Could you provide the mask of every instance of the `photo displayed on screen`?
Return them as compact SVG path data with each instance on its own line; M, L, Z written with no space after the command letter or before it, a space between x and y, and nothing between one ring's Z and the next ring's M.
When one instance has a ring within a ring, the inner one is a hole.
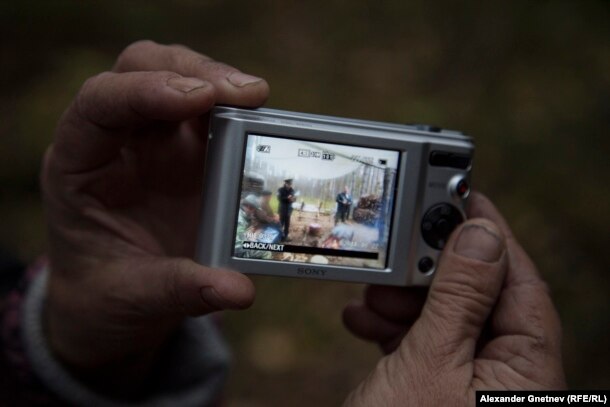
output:
M234 257L293 262L385 269L399 157L399 152L395 151L249 134L243 165L239 209L234 247Z

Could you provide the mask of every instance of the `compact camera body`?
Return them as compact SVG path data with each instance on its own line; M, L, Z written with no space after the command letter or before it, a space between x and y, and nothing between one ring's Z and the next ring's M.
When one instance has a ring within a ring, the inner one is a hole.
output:
M203 265L235 269L244 273L323 279L399 286L430 285L439 256L450 234L465 218L465 206L470 190L469 181L474 146L470 138L461 133L426 125L405 125L334 117L268 109L246 109L218 106L211 113L197 259Z

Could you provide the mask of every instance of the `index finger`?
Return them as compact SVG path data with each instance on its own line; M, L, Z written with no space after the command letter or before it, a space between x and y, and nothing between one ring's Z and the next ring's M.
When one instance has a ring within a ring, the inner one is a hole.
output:
M215 87L216 103L252 107L261 106L269 96L269 86L264 79L246 74L231 66L214 60L207 56L180 45L163 45L147 40L134 42L124 50L118 58L113 70L117 72L142 71L172 71L184 76L200 78L211 83Z
M54 163L62 173L78 173L98 168L118 157L120 149L126 142L133 127L160 121L177 122L199 116L208 111L214 104L214 89L209 83L196 78L183 77L173 72L133 72L120 74L114 73L102 73L86 81L73 102L63 115L57 128L52 148Z

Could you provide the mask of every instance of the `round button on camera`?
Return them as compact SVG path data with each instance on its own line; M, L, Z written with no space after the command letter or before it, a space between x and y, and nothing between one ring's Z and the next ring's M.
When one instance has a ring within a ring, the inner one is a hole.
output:
M454 226L450 221L444 217L442 218L441 218L436 222L434 226L436 230L439 234L446 235L450 233Z
M470 187L468 182L462 175L457 175L451 179L448 186L451 194L461 199L467 198L470 192Z
M434 265L434 261L429 257L425 257L421 258L418 263L418 268L420 272L425 273L426 273L433 269Z
M438 250L443 249L451 233L459 224L463 222L464 218L461 212L453 205L446 203L440 203L430 208L425 214L422 220L421 227L422 236L425 242L430 246Z
M456 193L462 198L467 196L470 190L468 183L464 180L460 180L457 185L456 188Z

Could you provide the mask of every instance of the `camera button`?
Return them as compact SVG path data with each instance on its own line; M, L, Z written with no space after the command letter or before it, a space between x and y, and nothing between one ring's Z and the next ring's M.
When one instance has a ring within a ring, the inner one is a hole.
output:
M438 133L442 132L442 128L438 126L427 124L415 123L417 124L413 124L413 125L417 130L422 131L437 133Z
M470 190L470 188L466 180L460 180L457 185L456 187L456 191L459 196L463 198L467 196Z
M468 197L470 192L470 187L468 181L464 177L460 175L455 175L449 182L448 186L451 194L457 198L464 199Z
M421 258L418 263L418 267L419 271L423 273L427 273L432 270L434 266L434 262L431 258L426 256L426 257Z
M447 235L451 232L452 227L451 223L445 218L441 218L435 223L435 227L438 233L442 234L443 235Z
M451 233L464 219L462 213L454 206L447 203L440 203L430 208L425 214L422 220L421 227L421 231L423 239L429 246L439 250L443 249Z

